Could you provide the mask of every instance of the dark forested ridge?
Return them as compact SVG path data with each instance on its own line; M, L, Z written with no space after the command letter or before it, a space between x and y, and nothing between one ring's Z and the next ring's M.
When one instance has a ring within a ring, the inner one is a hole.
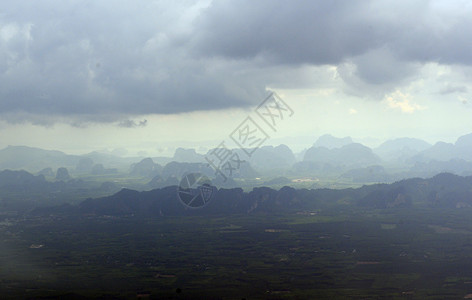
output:
M3 205L8 207L27 206L31 209L37 206L43 206L39 211L48 211L44 206L59 205L69 202L66 197L84 198L96 195L104 195L119 191L109 196L90 198L82 202L75 200L74 211L86 214L109 215L132 215L152 216L257 213L272 213L299 210L310 210L331 207L341 207L352 206L372 208L387 208L416 206L423 207L456 208L472 207L472 176L463 177L447 173L442 173L428 179L416 178L403 180L390 184L380 184L366 185L359 188L335 189L297 189L287 186L277 189L266 187L255 187L249 191L245 191L241 188L216 188L211 201L205 208L193 210L186 209L179 200L176 185L168 186L147 191L138 191L126 188L120 190L116 184L110 182L92 183L76 179L49 181L42 175L33 175L25 171L5 171L0 172L0 195L3 199ZM163 180L160 185L166 184ZM178 183L176 178L174 184Z
M384 209L409 206L447 208L463 208L472 206L472 176L463 177L447 173L443 173L428 179L415 178L401 181L391 184L382 184L370 185L355 189L295 189L287 186L277 190L266 187L254 188L251 192L246 192L239 188L226 189L222 188L217 190L209 205L200 209L186 209L179 201L177 194L177 187L173 186L141 192L128 189L123 189L114 195L93 199L87 199L78 205L77 211L84 214L111 215L121 216L126 215L158 216L181 215L234 214L289 212L295 210L311 210L315 209L353 206Z

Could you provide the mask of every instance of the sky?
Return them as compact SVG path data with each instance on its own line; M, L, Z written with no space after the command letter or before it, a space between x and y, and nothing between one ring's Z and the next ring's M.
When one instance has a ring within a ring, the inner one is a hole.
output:
M432 143L439 141L453 142L460 136L472 132L472 1L315 1L240 0L236 1L105 1L41 1L5 0L0 11L0 149L10 145L22 145L59 150L76 154L99 150L131 155L171 155L176 147L195 148L202 153L224 141L232 142L230 136L248 116L268 133L267 145L285 143L296 151L309 147L323 134L351 137L373 148L385 140L400 137L420 138ZM256 109L272 91L276 93L293 113L271 130L257 114Z

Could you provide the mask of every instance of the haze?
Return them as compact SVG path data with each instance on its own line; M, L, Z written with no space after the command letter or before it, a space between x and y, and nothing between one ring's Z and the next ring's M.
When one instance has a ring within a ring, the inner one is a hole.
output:
M472 299L472 1L418 0L329 0L217 0L133 1L115 0L3 0L0 11L0 296L4 299Z

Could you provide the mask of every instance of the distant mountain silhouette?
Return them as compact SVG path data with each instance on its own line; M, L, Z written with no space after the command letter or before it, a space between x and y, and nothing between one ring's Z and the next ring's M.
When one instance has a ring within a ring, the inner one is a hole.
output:
M427 149L431 147L431 145L423 140L412 138L399 138L397 139L389 140L383 143L378 147L373 150L375 154L379 155L382 159L390 161L391 160L397 160L404 161L408 159L418 153Z
M56 174L56 180L66 181L70 179L72 179L71 178L67 169L68 168L62 167L60 168L58 168Z
M51 167L55 169L63 166L66 167L75 167L80 159L80 156L68 155L62 152L53 150L47 150L23 146L9 146L1 150L0 151L0 169L16 169L14 170L24 169L35 172L37 172L45 168Z
M163 169L160 165L153 162L152 158L147 158L143 159L139 162L131 165L129 174L132 176L144 177L148 177L151 178L157 175L161 174L161 173Z
M196 153L195 149L191 149L177 148L172 159L172 161L181 162L191 162L189 163L205 162L204 155L203 155Z
M215 171L206 163L199 163L177 162L173 161L165 165L161 173L162 178L166 179L172 177L180 178L187 173L201 173L206 176L210 177L214 176Z
M359 143L353 143L351 137L339 138L328 135L321 136L310 148L303 151L303 159L296 158L291 149L286 145L272 146L263 146L257 149L245 149L252 151L250 156L242 149L236 148L231 150L243 161L238 169L233 170L232 175L236 182L215 177L216 173L204 158L216 149L210 150L205 156L199 154L193 149L177 149L173 157L158 157L160 165L153 158L118 157L109 153L93 152L83 155L69 155L61 152L21 146L10 146L0 151L0 169L24 170L37 174L45 175L50 180L56 176L50 172L62 167L67 168L71 176L77 178L89 175L106 175L119 174L145 178L150 183L147 187L161 186L171 177L179 178L184 174L190 172L202 172L223 186L228 187L234 186L239 179L262 177L266 181L282 176L292 177L307 176L338 178L356 183L384 182L418 176L432 176L440 172L448 172L466 176L472 173L472 133L458 138L455 143L438 142L432 146L422 140L410 138L401 138L387 141L373 150ZM150 182L157 175L161 176L163 181ZM382 166L383 170L374 168ZM70 180L64 177L64 181ZM139 188L144 188L144 184Z
M453 159L456 155L456 150L454 144L442 142L437 142L436 144L414 156L409 162L425 162L433 160L442 161L447 161Z
M228 149L234 154L238 155L240 160L248 162L251 168L258 172L270 171L272 170L289 169L296 161L295 156L292 151L287 145L282 144L277 146L263 146L259 148L255 148L241 149L242 148ZM208 151L206 155L207 157L212 158L212 153L222 151L222 149L214 148ZM250 157L246 152L251 153Z
M0 188L14 189L18 188L19 189L39 187L47 183L43 175L35 176L23 170L17 171L8 170L0 171Z
M259 171L264 171L282 169L287 169L291 167L296 161L294 154L288 146L282 144L275 147L271 146L264 146L256 150L249 159L251 166L255 169Z
M122 157L114 155L109 153L104 153L95 151L87 154L80 156L83 157L89 158L93 160L94 164L103 164L107 168L115 168L125 170L129 167L129 165L135 162L140 158L130 157Z
M405 148L408 148L415 151L423 151L432 146L428 143L420 139L412 138L396 138L398 139L389 140L383 143L378 147L374 149L375 152L384 153L386 152L399 151Z
M455 159L462 159L468 161L472 161L472 134L468 134L458 138L454 144L442 142L437 142L436 144L429 148L412 157L411 162L426 162L431 160L442 161L447 161Z
M459 137L455 144L455 149L457 157L457 158L461 158L470 161L472 161L472 134L469 134Z
M50 181L46 180L44 175L35 175L23 170L6 170L0 171L0 203L9 209L18 211L29 210L37 206L41 206L50 205L67 202L77 202L93 195L116 192L120 188L111 182L105 183L98 187L96 183L85 182L81 180L73 179L65 180L67 173L64 173L66 169L64 168L58 172L58 178L62 178L62 180Z
M54 177L55 175L54 170L53 172L52 168L48 167L43 169L37 173L35 174L38 175L42 175L48 177Z
M417 162L414 166L410 168L409 173L416 176L425 177L429 177L439 173L445 173L443 172L453 173L457 175L467 176L472 175L472 162L461 159L452 159L448 161L442 161L432 160L425 162Z
M217 174L215 170L207 163L193 163L175 162L171 162L164 166L161 175L164 178L175 177L180 178L187 173L201 173L210 178L214 178ZM236 163L234 166L231 177L238 178L253 178L257 176L257 173L254 171L249 163L244 161L240 163L239 168L236 168Z
M379 157L373 153L371 149L361 144L353 143L334 149L330 149L323 147L312 147L307 150L305 154L304 161L323 163L328 163L332 165L341 165L353 167L362 167L368 165L374 165L380 163L381 161Z
M353 141L351 137L338 138L333 136L329 134L325 134L317 139L317 140L313 145L313 147L322 147L330 149L339 148L353 143Z
M107 167L126 169L136 158L124 158L98 152L94 152L80 156L66 154L60 151L43 149L23 146L8 146L0 151L0 170L6 169L21 170L21 169L36 173L46 168L56 169L62 167L66 167L72 173L76 171L79 173L87 173L91 171L91 167L90 162L98 164L99 163Z
M75 168L76 173L87 174L91 172L94 165L94 160L89 157L81 157Z

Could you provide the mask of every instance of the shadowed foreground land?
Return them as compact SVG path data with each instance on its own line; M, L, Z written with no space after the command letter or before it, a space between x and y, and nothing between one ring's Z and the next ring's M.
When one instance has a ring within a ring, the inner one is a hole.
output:
M190 299L194 298L237 299L304 299L308 298L365 299L391 298L406 299L459 299L472 292L472 224L470 220L471 209L451 209L403 208L383 210L358 208L347 211L317 211L270 215L266 214L225 216L141 218L133 217L63 216L59 215L1 222L0 231L0 293L11 298L127 298Z

